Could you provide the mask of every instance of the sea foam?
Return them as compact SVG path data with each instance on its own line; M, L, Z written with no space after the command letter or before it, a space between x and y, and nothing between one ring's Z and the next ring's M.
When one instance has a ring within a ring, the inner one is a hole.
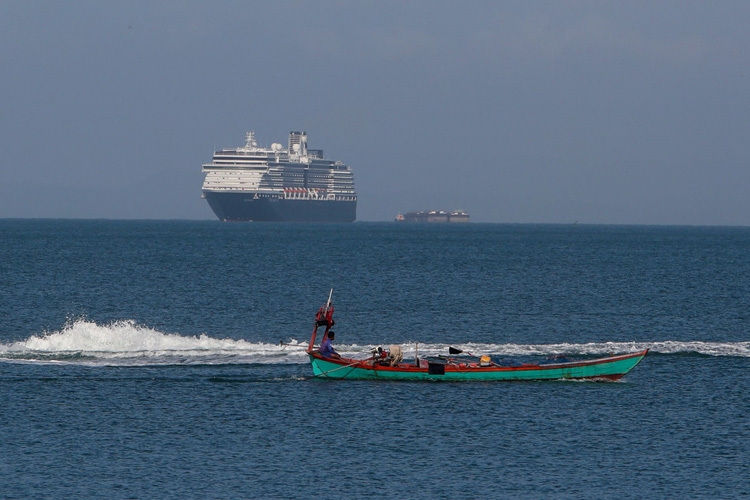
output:
M196 336L185 336L174 333L164 333L129 320L124 320L102 325L82 319L67 323L60 331L34 335L25 340L9 344L0 344L0 359L33 362L48 362L102 365L237 364L298 364L307 362L305 351L307 344L293 339L276 344L241 340L216 338L203 334ZM405 357L435 357L448 355L450 346L470 355L513 356L548 356L558 354L577 356L595 356L637 351L648 348L653 353L666 354L698 354L710 356L750 357L750 342L710 342L694 341L686 342L665 340L652 342L626 342L535 344L485 344L475 343L457 344L403 343L402 347ZM337 344L337 350L346 357L363 358L369 355L373 345Z
M33 361L56 361L97 364L178 364L205 363L209 364L278 363L302 362L305 358L302 346L293 340L284 344L255 343L241 340L213 338L204 334L197 336L185 336L173 333L165 333L137 324L129 319L105 325L100 325L90 321L80 319L69 323L60 331L31 336L26 340L10 344L0 344L0 358ZM289 359L298 358L295 362Z

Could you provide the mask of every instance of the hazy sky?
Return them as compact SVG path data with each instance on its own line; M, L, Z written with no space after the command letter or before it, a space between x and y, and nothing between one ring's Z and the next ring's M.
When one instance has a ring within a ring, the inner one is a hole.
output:
M286 141L289 130L306 130L312 147L353 166L358 194L358 220L391 220L399 212L425 208L466 209L476 222L750 225L750 2L579 1L233 1L113 1L77 2L1 0L0 9L0 217L215 219L201 193L201 164L210 161L213 150L242 145L246 130L254 130L261 144Z

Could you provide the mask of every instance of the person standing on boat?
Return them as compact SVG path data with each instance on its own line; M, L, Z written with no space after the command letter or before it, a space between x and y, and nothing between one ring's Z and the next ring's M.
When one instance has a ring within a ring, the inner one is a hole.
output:
M342 357L333 349L332 342L335 337L335 331L330 331L324 338L321 343L320 349L320 353L323 357L336 359L340 359Z

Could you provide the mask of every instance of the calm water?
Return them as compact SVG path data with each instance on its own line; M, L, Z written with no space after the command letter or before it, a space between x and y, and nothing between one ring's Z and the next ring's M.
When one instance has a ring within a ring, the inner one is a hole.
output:
M0 498L393 498L732 498L750 496L750 228L503 225L420 226L379 223L332 225L225 224L219 222L0 220ZM338 351L363 358L372 346L401 342L407 356L447 354L448 346L504 357L539 360L556 353L585 357L650 347L651 354L619 383L397 383L314 380L303 352L316 310L335 288Z

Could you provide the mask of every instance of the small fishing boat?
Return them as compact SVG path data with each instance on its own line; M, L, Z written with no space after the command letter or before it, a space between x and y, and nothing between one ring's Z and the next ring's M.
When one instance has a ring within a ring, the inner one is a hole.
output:
M314 346L319 327L325 326L323 341L327 338L334 323L333 318L334 309L330 294L327 303L319 309L307 350L312 366L314 377L334 379L365 380L398 380L415 381L432 380L455 381L508 381L573 380L612 381L620 379L637 365L648 354L648 349L636 352L610 356L603 358L572 361L563 358L553 359L540 363L510 363L506 365L492 360L490 356L451 356L464 354L461 350L449 348L450 356L425 359L420 359L416 354L414 360L404 361L400 346L390 346L386 349L380 348L373 349L371 358L357 359L325 355Z

